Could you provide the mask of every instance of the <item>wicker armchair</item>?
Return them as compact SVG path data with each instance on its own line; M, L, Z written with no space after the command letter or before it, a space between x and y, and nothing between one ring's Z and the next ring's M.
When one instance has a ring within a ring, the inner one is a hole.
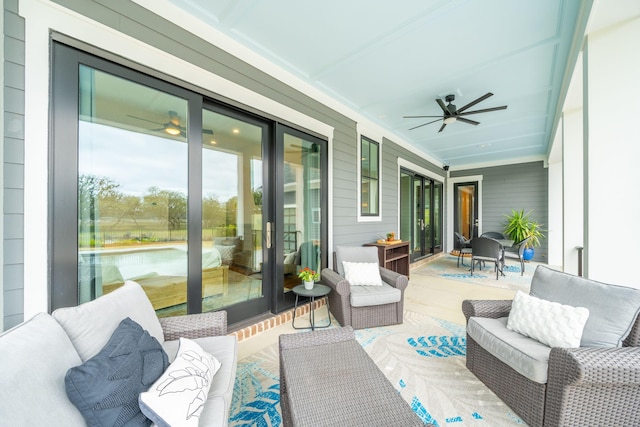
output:
M408 278L402 274L380 267L380 273L384 286L358 286L358 288L369 288L368 291L375 292L387 292L390 287L400 291L399 301L391 303L363 306L353 306L352 301L352 285L345 279L341 261L364 262L379 263L377 247L337 247L333 255L333 265L335 270L327 268L322 270L322 282L333 289L329 296L330 311L342 326L351 326L356 329L399 324L403 322L403 309L404 291L408 284Z
M547 383L540 384L525 377L491 354L467 334L467 347L466 366L530 426L569 426L640 425L640 316L621 347L552 348L549 357ZM511 300L465 300L461 306L468 323L470 317L485 317L497 319L508 316L511 308Z

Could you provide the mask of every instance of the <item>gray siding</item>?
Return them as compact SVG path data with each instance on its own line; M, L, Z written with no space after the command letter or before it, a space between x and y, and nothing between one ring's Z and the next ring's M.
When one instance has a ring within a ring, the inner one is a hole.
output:
M3 329L11 328L24 320L23 310L24 286L23 272L24 252L24 94L24 20L17 15L18 7L17 0L13 1L4 1L3 8L4 53L3 64L4 79L3 84L4 97L3 101L4 121L3 148L3 272L2 282L3 302Z
M542 224L545 230L548 223L548 169L544 167L543 162L530 162L532 163L517 164L452 172L450 177L456 177L472 175L482 175L482 231L503 231L505 224L504 215L510 213L512 209L532 211L532 218ZM540 247L535 249L534 261L547 262L547 240L542 238Z

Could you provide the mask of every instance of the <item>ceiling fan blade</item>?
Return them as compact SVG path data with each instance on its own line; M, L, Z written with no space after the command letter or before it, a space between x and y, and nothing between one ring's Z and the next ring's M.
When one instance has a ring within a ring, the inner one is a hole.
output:
M446 127L446 123L443 123L438 132L442 132L445 127Z
M443 100L439 98L437 98L436 101L443 111L446 117L451 115L451 113L448 109Z
M465 105L459 109L458 108L458 113L460 113L482 101L488 98L494 94L490 92Z
M481 123L479 122L467 119L463 117L457 117L457 121L459 121L473 125L477 125Z
M442 118L439 119L422 124L411 128L408 130L412 130L429 124L442 120Z
M403 116L403 118L433 118L437 117L442 118L444 117L441 115L423 115L419 116Z
M140 117L128 114L125 116L132 118L148 122L156 124L161 125L162 123L155 121L150 120L145 118Z
M507 106L501 106L499 107L495 107L484 109L471 111L465 112L460 114L461 116L473 114L482 113L500 110L503 110L507 108Z

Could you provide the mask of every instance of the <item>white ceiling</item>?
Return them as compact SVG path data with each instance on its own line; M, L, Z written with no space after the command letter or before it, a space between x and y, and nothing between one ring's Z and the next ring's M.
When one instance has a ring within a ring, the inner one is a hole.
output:
M572 40L581 20L581 2L577 0L545 0L525 1L503 0L328 0L322 1L268 0L170 0L176 5L316 88L388 131L396 138L412 145L452 168L473 164L495 164L545 158L567 78L568 61L576 55ZM455 93L458 109L488 92L495 94L469 110L508 105L508 109L469 116L482 124L475 126L459 122L449 125L439 134L440 121L411 131L410 128L434 119L404 119L405 115L440 115L442 111L434 99Z

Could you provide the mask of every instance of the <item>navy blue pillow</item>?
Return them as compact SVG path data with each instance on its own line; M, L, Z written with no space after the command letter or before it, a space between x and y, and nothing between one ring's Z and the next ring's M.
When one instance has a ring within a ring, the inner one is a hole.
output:
M79 409L89 426L148 426L152 423L140 412L138 397L140 393L146 391L162 374L169 365L168 358L160 343L138 324L129 318L125 318L119 325L103 349L96 355L81 365L70 369L65 376L65 388L70 401Z

